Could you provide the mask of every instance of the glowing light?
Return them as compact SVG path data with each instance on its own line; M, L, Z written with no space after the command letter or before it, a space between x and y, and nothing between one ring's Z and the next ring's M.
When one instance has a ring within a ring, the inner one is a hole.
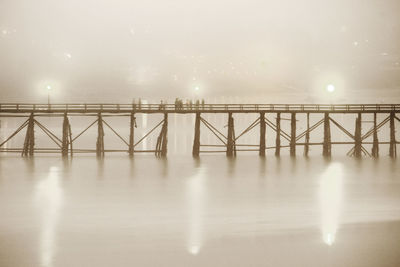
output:
M52 87L49 85L47 85L46 88L49 92L50 91L52 90Z
M328 86L327 84L326 90L331 93L335 91L335 86L333 84L329 84Z
M197 91L199 91L200 87L199 89L199 86L196 86L194 89Z
M72 57L73 56L69 53L65 53L65 55L64 53L65 59L71 59Z
M353 44L354 46L358 46L359 42L358 44L358 41L354 41Z
M199 252L200 251L200 247L196 245L193 245L193 246L189 248L189 252L194 255L197 255Z

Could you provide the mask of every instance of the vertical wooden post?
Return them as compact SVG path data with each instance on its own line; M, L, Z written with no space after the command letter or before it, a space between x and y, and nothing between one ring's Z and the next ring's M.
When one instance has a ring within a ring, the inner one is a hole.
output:
M164 114L164 118L162 128L159 136L157 139L156 147L155 151L155 155L158 156L165 157L167 154L167 138L168 120L168 113L165 112Z
M200 112L196 112L195 123L194 141L193 143L192 156L195 157L199 157L200 149Z
M308 157L309 151L310 132L310 130L309 117L310 113L307 113L307 129L305 137L304 155L306 157Z
M266 143L266 129L265 116L265 112L260 112L260 137L259 152L259 156L265 157Z
M275 152L275 156L280 156L281 142L280 140L281 130L280 124L281 120L281 115L279 111L276 115L277 115L276 120L276 141Z
M166 157L167 155L167 145L168 139L167 140L168 131L168 114L166 111L164 114L163 132L163 134L161 148L161 155L162 157Z
M395 132L395 124L394 122L395 114L396 113L392 112L390 114L390 140L389 155L390 157L395 158L397 155L396 143Z
M293 112L291 114L291 131L290 148L290 156L294 157L296 154L296 114L297 113Z
M96 155L99 157L103 157L104 155L104 132L103 125L102 114L100 113L98 113L98 134L96 146Z
M69 123L68 122L69 136L70 151L70 155L72 158L73 154L73 141L72 137L71 124Z
M34 115L32 112L29 118L28 125L25 138L24 145L22 153L22 156L33 156L34 154L34 146L35 142L34 131Z
M361 157L361 147L362 143L361 136L361 113L358 113L358 117L356 118L355 129L355 143L354 156L358 158Z
M133 112L131 112L130 119L130 129L129 144L129 148L128 152L130 156L133 156L134 154L134 130L136 123L135 113Z
M228 119L228 128L227 147L226 154L229 158L230 157L234 156L236 148L235 149L234 132L234 120L231 112L229 112Z
M371 153L374 158L378 158L379 156L379 144L377 132L377 114L378 113L374 112L374 119L373 124L374 122L373 135L373 140L372 153Z
M323 151L323 156L326 157L331 157L331 138L330 127L329 114L327 111L324 115L324 132Z
M71 129L68 117L66 111L64 114L62 136L62 145L61 152L63 157L69 156L68 155L68 153L70 145L72 145L71 134ZM71 152L72 154L72 151Z

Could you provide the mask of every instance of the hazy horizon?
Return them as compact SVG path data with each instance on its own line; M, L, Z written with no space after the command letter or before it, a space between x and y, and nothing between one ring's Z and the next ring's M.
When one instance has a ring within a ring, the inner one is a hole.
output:
M297 1L178 1L49 1L5 0L0 3L0 102L47 102L47 85L51 86L51 102L130 102L132 98L169 99L180 98L246 97L272 103L279 102L327 103L398 102L400 98L400 2L395 0L385 1L326 1L308 0L301 3ZM328 84L334 84L336 91L330 95L325 89Z

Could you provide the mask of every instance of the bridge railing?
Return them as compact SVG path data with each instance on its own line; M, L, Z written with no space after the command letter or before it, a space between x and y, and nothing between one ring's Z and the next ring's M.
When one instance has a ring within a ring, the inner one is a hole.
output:
M344 111L400 111L400 104L337 104L333 105L325 104L185 104L179 107L174 104L121 104L99 103L84 104L80 103L56 104L42 104L20 103L0 103L0 112L25 111L44 111L61 112L70 111L93 112L112 112L121 111L119 112L144 111L193 111L197 110L218 111L281 111L283 112L288 111Z

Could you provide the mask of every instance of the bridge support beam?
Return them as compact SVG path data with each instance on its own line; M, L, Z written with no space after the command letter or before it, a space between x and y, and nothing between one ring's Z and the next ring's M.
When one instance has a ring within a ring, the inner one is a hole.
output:
M34 132L34 115L32 112L31 114L28 121L27 129L25 138L24 145L22 153L22 156L33 156L34 154L35 137Z
M167 145L168 141L167 137L168 133L168 113L164 113L164 118L162 128L159 136L157 140L156 149L156 153L155 151L156 156L161 157L166 157L167 155Z
M266 145L266 127L265 116L265 112L261 112L260 115L260 137L259 152L259 156L265 157Z
M397 155L396 141L395 134L395 120L394 122L395 117L395 113L393 112L391 112L390 115L390 140L389 155L390 157L395 158Z
M276 115L276 139L275 152L275 156L280 156L281 142L280 138L281 132L281 128L280 124L281 120L281 114L278 112Z
M130 128L129 143L129 147L128 152L131 157L134 155L134 129L136 125L136 119L135 114L133 111L130 116Z
M227 142L227 146L226 155L229 157L236 156L235 134L234 131L234 120L232 116L232 112L229 112L228 115L228 129Z
M296 114L297 113L293 112L291 114L291 130L290 147L290 156L294 157L295 155L296 157Z
M63 157L67 157L68 155L68 153L69 151L72 157L72 137L71 128L67 114L68 113L64 113L63 125L62 134L62 145L61 152Z
M308 157L309 151L310 132L310 126L309 119L310 113L307 113L307 129L305 137L304 155L306 157Z
M99 157L103 157L105 153L104 150L104 130L103 125L102 114L100 113L98 113L98 121L97 119L98 127L98 135L96 145L96 155Z
M356 118L355 129L355 133L354 137L355 141L354 155L356 158L360 158L361 156L362 147L361 130L361 122L362 116L361 118L361 113L358 113L358 117Z
M323 150L323 156L326 157L331 157L331 139L330 124L329 113L326 112L324 115L324 131Z
M197 112L195 116L195 125L194 138L192 152L192 156L196 158L199 157L200 149L200 112Z
M377 114L375 111L374 116L373 124L374 122L373 131L373 144L371 154L374 158L378 158L379 156L379 144L377 132Z

